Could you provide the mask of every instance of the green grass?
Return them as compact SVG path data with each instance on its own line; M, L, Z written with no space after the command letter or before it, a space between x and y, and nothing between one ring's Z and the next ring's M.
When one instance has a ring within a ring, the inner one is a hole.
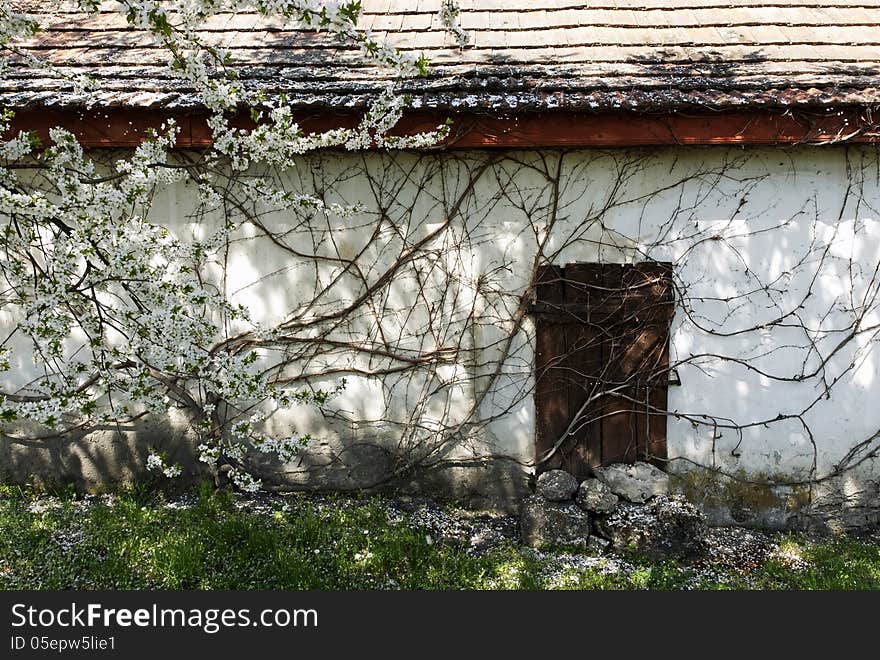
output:
M8 490L0 498L0 588L7 589L441 589L539 589L546 588L625 589L733 588L834 589L880 588L880 547L849 539L831 539L814 544L797 535L785 539L787 554L801 557L803 567L797 570L784 561L772 560L749 576L725 574L708 578L690 568L673 562L652 563L628 557L629 571L610 572L602 566L550 570L533 553L510 542L476 557L458 548L430 542L423 531L388 522L385 510L377 500L339 500L340 506L313 507L307 498L279 498L275 512L260 513L237 511L228 494L203 491L194 507L172 508L161 505L161 496L143 492L118 496L111 504L98 504L85 508L70 494L50 507L34 507L43 500Z
M880 546L843 537L815 543L802 536L792 535L782 542L782 549L789 554L802 558L803 567L795 570L775 559L765 564L757 577L759 587L769 589L851 590L856 589L880 589Z

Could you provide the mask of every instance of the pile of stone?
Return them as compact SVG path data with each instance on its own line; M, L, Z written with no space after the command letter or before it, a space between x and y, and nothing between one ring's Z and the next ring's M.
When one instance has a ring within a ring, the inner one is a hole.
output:
M521 510L520 527L523 541L532 547L567 546L601 551L611 547L616 550L631 550L649 558L680 557L690 555L698 550L707 530L705 518L699 510L682 497L669 495L669 476L652 465L638 461L633 465L619 464L595 469L595 476L579 482L572 474L562 470L548 470L538 477L535 495L524 499Z

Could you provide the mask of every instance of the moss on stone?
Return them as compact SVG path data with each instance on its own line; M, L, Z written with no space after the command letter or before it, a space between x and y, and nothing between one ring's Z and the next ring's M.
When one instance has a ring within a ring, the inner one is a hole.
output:
M778 514L795 514L811 505L811 490L808 484L789 484L797 479L791 475L779 474L747 474L741 470L729 477L713 470L697 468L671 475L671 486L673 490L682 493L685 497L705 510L725 510L730 512L731 517L740 522L763 518L763 514L774 512Z

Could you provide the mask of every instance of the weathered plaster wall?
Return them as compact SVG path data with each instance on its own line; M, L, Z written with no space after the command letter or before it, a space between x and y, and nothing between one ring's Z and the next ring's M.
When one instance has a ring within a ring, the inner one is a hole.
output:
M290 360L278 373L316 386L346 376L347 387L323 412L301 407L268 422L274 432L309 431L315 436L313 449L292 465L266 464L270 482L282 486L344 488L381 487L393 477L416 489L430 487L483 502L512 501L526 490L534 459L533 325L517 312L532 280L536 257L552 263L656 260L673 261L680 304L673 323L672 354L682 385L670 388L668 430L669 470L683 474L680 487L725 521L789 524L798 509L837 512L844 504L868 521L879 504L877 459L858 461L876 447L876 438L849 459L854 468L824 481L855 446L880 430L880 386L874 349L880 255L880 161L874 147L777 149L679 148L633 151L464 152L447 154L327 154L303 160L279 178L289 188L305 188L333 201L362 204L362 211L344 218L251 208L259 222L247 224L223 253L226 289L267 326L293 315L301 343L266 350L266 363ZM192 208L192 193L182 185L157 197L154 217L182 235L208 232L220 213ZM58 468L23 457L42 450L6 440L2 449L8 478L20 479ZM114 469L121 479L139 470L146 448L132 448L132 468ZM20 383L33 376L32 368L22 361L15 374ZM351 306L339 319L321 316ZM781 488L762 485L767 480L792 483ZM697 467L723 471L733 480Z

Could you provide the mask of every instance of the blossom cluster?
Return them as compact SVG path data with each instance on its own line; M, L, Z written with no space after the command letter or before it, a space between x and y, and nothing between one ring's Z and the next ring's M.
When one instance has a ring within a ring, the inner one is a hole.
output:
M167 465L164 458L157 453L153 452L147 456L146 465L149 470L161 472L165 476L169 478L179 477L182 473L182 468L178 465Z

